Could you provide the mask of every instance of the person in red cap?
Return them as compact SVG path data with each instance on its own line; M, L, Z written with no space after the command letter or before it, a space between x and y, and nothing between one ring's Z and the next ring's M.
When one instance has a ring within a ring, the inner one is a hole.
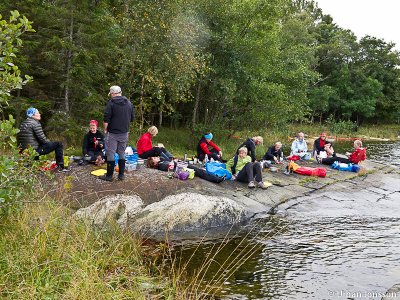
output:
M88 133L84 136L83 141L82 151L84 156L90 157L90 162L97 164L95 165L100 165L104 163L104 155L103 151L104 147L104 136L98 129L98 122L95 120L90 120L89 125L89 129Z

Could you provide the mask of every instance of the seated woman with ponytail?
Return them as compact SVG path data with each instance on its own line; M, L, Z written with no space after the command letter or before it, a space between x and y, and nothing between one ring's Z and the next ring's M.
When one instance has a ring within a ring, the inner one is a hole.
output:
M137 143L137 151L140 158L145 159L152 157L159 156L163 159L167 160L171 160L173 159L173 155L167 151L164 147L153 147L152 142L152 138L156 136L158 134L158 130L156 126L151 126L148 130L148 132L142 135L139 139Z

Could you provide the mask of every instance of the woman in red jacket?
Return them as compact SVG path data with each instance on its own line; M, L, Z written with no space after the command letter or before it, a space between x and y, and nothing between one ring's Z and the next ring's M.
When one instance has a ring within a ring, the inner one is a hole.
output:
M197 148L197 156L200 161L203 161L207 155L209 159L213 158L214 160L223 162L222 161L222 152L220 148L213 142L212 143L213 134L211 132L205 133L199 142Z
M156 126L151 126L148 130L148 132L142 135L139 139L137 143L137 151L140 158L146 159L149 157L153 157L160 156L161 159L166 160L171 160L173 159L173 155L167 151L164 147L153 147L152 142L152 138L158 134L158 130Z
M366 159L366 149L362 147L362 141L360 140L355 140L354 143L354 149L353 153L347 152L346 153L347 158L338 157L334 157L324 158L318 162L321 162L319 163L330 165L334 163L336 161L338 161L342 163L348 163L357 164L362 161Z

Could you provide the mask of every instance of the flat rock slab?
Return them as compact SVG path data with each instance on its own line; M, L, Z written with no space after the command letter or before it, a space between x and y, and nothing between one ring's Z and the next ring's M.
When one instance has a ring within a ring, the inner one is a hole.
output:
M73 165L70 174L57 174L56 186L63 186L64 203L73 209L81 211L76 215L85 216L95 224L101 223L111 216L123 227L150 233L159 233L165 230L173 232L204 231L213 228L235 225L270 211L286 201L288 206L295 205L296 201L315 201L319 196L322 200L327 197L336 201L347 201L350 208L352 199L348 194L358 192L358 196L374 203L388 199L395 199L399 196L400 188L399 180L400 174L396 171L397 167L366 163L368 172L353 173L333 170L327 166L327 178L310 177L297 174L286 175L281 172L263 172L264 181L273 183L268 189L249 189L246 184L234 181L226 181L216 184L197 178L185 181L168 178L166 172L145 168L126 173L125 181L104 182L89 173L98 167L91 165L81 166ZM305 163L309 167L322 167L317 164ZM55 182L49 182L53 187Z

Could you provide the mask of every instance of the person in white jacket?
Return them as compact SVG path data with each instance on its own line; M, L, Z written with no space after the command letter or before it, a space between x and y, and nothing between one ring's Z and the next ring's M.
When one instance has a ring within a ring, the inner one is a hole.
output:
M299 132L298 136L292 144L291 149L291 155L295 155L300 157L301 160L310 160L311 156L312 155L308 152L307 145L307 144L304 138L304 134L303 132Z

